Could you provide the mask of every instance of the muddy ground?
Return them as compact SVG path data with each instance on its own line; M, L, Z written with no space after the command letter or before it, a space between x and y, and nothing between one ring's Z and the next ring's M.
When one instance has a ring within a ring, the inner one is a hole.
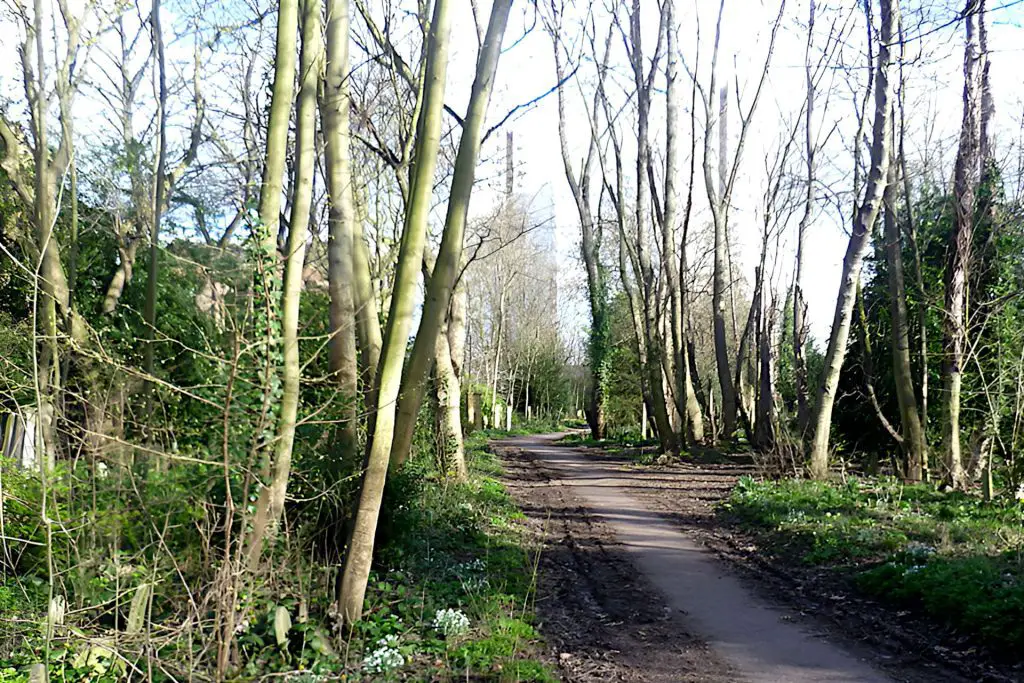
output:
M551 649L551 658L567 682L621 681L669 682L673 681L723 683L734 680L727 666L697 638L687 632L617 544L614 536L605 525L588 514L586 509L567 487L551 486L552 474L530 452L508 447L498 447L505 466L505 484L525 513L531 537L543 548L538 561L536 606L540 629Z
M507 487L526 513L531 534L544 549L539 558L537 608L541 630L552 649L551 655L567 681L735 681L727 665L674 615L670 614L661 597L637 570L605 524L591 516L569 487L549 485L558 476L529 451L495 444L505 463ZM983 650L926 621L859 596L841 576L801 564L798 558L777 556L760 547L756 539L715 514L714 505L726 497L738 478L753 471L742 459L709 458L707 462L639 466L626 454L611 454L595 449L585 449L590 458L629 473L631 495L709 548L766 599L788 607L826 631L831 639L859 653L895 680L916 682L963 681L995 682L1024 681L1024 669L989 658Z

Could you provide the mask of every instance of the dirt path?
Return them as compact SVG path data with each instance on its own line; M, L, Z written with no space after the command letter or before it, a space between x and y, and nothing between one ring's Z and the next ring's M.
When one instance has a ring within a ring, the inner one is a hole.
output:
M591 458L579 450L555 445L556 436L512 438L503 442L510 488L535 525L542 525L548 548L542 555L539 575L538 608L546 634L559 650L559 662L567 680L818 682L923 680L916 677L890 677L867 663L870 654L826 639L826 630L783 607L765 600L747 584L740 581L698 538L679 529L675 521L657 512L647 495L660 485L649 476L639 477L613 460ZM729 486L728 472L711 485Z

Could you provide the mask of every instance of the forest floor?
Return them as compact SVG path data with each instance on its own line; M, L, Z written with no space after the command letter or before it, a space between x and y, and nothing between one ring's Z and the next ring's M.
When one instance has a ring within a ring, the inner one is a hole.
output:
M627 454L558 444L559 435L518 437L493 443L504 462L506 487L526 514L531 532L543 548L539 563L536 607L540 632L548 640L552 659L566 681L909 681L914 683L1024 680L1021 670L996 664L966 644L955 642L933 624L863 597L828 573L763 550L757 538L716 514L715 505L725 500L740 477L752 470L742 459L715 455L692 462L640 466Z

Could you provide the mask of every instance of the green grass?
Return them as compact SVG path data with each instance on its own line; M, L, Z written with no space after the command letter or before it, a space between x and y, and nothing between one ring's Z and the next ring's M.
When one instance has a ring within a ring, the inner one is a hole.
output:
M444 484L409 466L388 485L394 507L386 545L380 549L363 621L358 624L350 644L355 652L369 653L381 637L394 634L409 645L408 665L400 671L416 680L432 678L461 679L476 677L513 681L557 681L547 667L538 660L541 640L533 627L534 557L528 552L524 537L523 515L498 479L502 465L487 447L488 431L471 435L466 442L471 478L466 485ZM460 609L470 620L469 630L464 636L445 639L431 625L438 609ZM403 486L409 503L401 503Z
M962 634L971 636L992 650L1008 654L1024 648L1024 505L1014 501L988 503L968 494L940 492L928 485L904 485L893 479L849 479L845 484L792 480L771 482L742 478L719 512L757 534L766 545L785 557L812 565L828 567L852 577L859 589L895 606L916 610Z

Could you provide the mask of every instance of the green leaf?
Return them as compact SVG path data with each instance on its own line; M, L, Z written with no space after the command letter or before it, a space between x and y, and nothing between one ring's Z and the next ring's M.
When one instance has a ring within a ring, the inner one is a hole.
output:
M131 604L125 633L132 634L140 633L144 624L152 588L151 583L142 583L136 591Z
M283 648L287 644L288 636L292 623L290 615L286 607L282 606L278 606L275 611L274 616L274 630L276 641L278 646Z

